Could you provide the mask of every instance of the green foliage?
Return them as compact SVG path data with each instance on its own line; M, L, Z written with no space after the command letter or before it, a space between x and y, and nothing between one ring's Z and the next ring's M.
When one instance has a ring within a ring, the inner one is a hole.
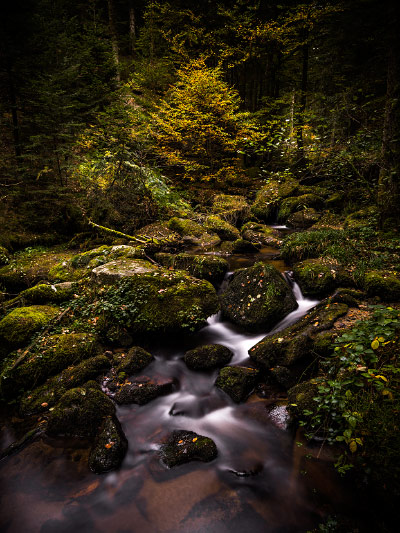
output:
M340 473L346 472L358 457L366 472L381 480L388 476L387 483L391 481L397 485L396 491L400 489L400 475L395 457L398 452L398 430L396 402L400 399L399 333L400 329L400 313L398 309L381 306L371 306L372 316L367 320L358 322L352 329L335 339L333 353L321 363L323 375L315 379L318 393L313 397L313 405L303 412L303 419L300 423L304 426L309 438L321 436L331 444L339 442L345 445L343 453L336 463ZM371 471L371 464L375 468L384 468L385 472ZM385 457L380 445L385 445L389 454Z

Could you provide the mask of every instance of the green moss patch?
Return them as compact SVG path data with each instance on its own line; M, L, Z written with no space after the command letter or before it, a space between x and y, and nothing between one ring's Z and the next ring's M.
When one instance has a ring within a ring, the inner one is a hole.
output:
M156 260L162 264L163 266L186 270L191 275L197 278L207 280L213 282L217 282L222 281L228 269L228 263L224 258L213 255L197 254L195 255L186 253L174 254L170 254L160 253L155 256Z
M40 330L59 314L59 308L48 306L31 306L27 307L23 307L12 310L9 314L0 321L0 338L12 348L23 346L31 339L32 335Z
M193 370L206 370L226 365L231 359L233 355L233 352L223 345L215 344L205 345L186 352L184 358L186 365Z
M234 402L239 403L246 400L254 388L256 383L259 372L258 370L252 368L227 366L221 369L217 378L215 385L231 397Z
M196 460L207 462L211 461L217 457L217 448L214 442L210 438L195 433L191 431L177 430L172 433L167 442L161 447L160 454L162 460L169 468L182 464Z

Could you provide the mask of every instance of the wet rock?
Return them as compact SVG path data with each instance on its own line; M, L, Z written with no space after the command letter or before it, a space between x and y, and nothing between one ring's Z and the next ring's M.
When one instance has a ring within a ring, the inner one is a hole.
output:
M110 284L115 283L124 278L131 277L138 274L142 274L151 273L157 271L158 267L148 261L140 259L117 259L97 267L92 270L92 276L95 281L100 284Z
M63 334L46 336L35 348L26 360L14 368L8 366L1 372L1 392L7 398L12 398L21 393L21 389L29 390L41 384L51 376L60 372L65 368L71 365L77 364L86 359L95 355L99 347L95 336L88 333L72 333L70 334ZM19 354L17 354L15 360L18 358ZM10 365L14 362L10 360Z
M97 433L105 418L115 414L115 408L113 403L102 391L86 386L72 389L64 394L49 416L47 431L48 435L55 437L59 436L86 437L94 437Z
M174 384L174 380L169 378L149 378L145 376L126 382L120 386L115 394L114 399L118 404L129 404L133 403L143 405L160 396L166 395L173 392Z
M369 271L366 272L363 284L368 296L378 296L385 301L400 301L400 273L396 271Z
M60 311L59 308L50 306L28 306L14 309L5 317L0 322L0 340L11 348L21 347L28 343L33 334L39 331L58 315Z
M122 354L116 357L117 362L115 369L117 373L124 372L129 375L136 374L142 370L151 363L154 359L152 355L148 352L139 346L135 346L130 349L123 358Z
M318 221L321 216L315 209L310 207L296 212L291 215L287 220L288 224L294 228L309 228Z
M354 282L351 277L342 266L334 262L321 259L309 259L295 264L293 268L293 273L296 280L300 286L304 296L324 296L328 294L338 287L353 286Z
M241 234L244 240L249 241L254 244L272 246L279 246L281 241L280 241L278 232L272 228L263 224L252 222L247 222L241 229Z
M283 222L287 221L290 215L302 209L307 208L313 208L317 210L323 207L324 200L321 196L311 193L307 193L300 196L290 197L285 198L281 203L279 208L278 215L278 221Z
M221 369L217 378L215 385L229 395L235 403L239 403L245 401L253 390L254 389L259 371L253 368L239 367L232 367L228 366Z
M216 458L218 453L217 448L213 440L205 436L199 435L191 431L177 430L172 433L167 442L161 447L160 454L162 460L169 468L196 460L204 462L209 462Z
M250 208L244 196L236 195L230 195L223 194L215 196L212 207L212 211L231 224L235 226L248 220L250 213Z
M281 331L266 337L249 350L249 356L258 365L265 370L269 370L274 367L279 366L290 367L303 361L309 362L315 358L314 345L319 339L318 334L326 331L333 327L335 321L340 317L345 315L348 310L347 304L329 303L325 302L309 313L295 324Z
M215 344L210 345L206 345L190 350L185 353L184 360L189 369L196 370L206 370L226 365L231 359L233 355L233 352L223 345Z
M64 283L50 284L43 284L45 283L38 284L21 292L18 298L22 298L26 302L33 304L60 303L70 299L73 295L75 290L77 290L77 284L72 282L62 282Z
M59 374L49 379L42 385L23 397L20 404L20 412L24 415L29 415L39 413L47 410L57 403L57 402L66 391L79 385L83 384L96 377L100 374L107 371L111 366L111 362L104 354L88 359L74 366L68 368Z
M222 250L231 254L238 254L253 253L257 252L260 246L258 243L254 243L241 238L231 242L223 242L221 248Z
M255 330L271 328L285 316L298 306L290 288L282 276L273 266L257 262L253 267L237 271L234 275L226 290L221 297L221 306L225 316L238 325Z
M163 268L157 271L134 274L113 285L105 288L98 296L98 302L107 302L107 310L103 314L98 324L99 331L104 335L108 335L111 327L117 327L126 328L131 335L146 335L163 332L173 332L181 330L193 331L203 326L207 318L219 310L219 301L214 287L207 281L198 279L188 275L183 271L170 271ZM110 300L118 302L114 306L109 305Z
M304 411L309 411L314 412L316 405L314 398L317 394L317 384L311 381L307 381L298 384L288 390L288 409L291 415L296 418L304 419L307 415L304 415Z
M165 267L171 267L175 269L181 269L185 270L191 275L197 278L207 280L215 283L222 281L228 269L228 263L224 258L213 255L200 254L196 255L185 253L181 253L176 255L172 254L158 253L155 257L156 260Z
M202 226L193 220L174 217L169 220L168 225L169 228L179 234L183 239L185 243L202 246L209 246L218 244L220 242L220 238L215 233L214 235L206 232Z
M359 290L348 288L338 288L330 298L330 303L343 303L351 307L359 307L359 303L365 298L365 293Z
M128 446L128 442L122 429L120 424L116 418L112 416L107 416L104 420L100 429L95 438L89 457L89 467L94 473L99 474L106 473L119 467L126 453Z
M276 180L272 180L258 191L254 202L251 208L252 214L256 217L267 222L269 222L275 218L278 207L283 198L295 195L299 187L298 181L292 178L288 178L282 182Z
M211 215L206 218L204 222L204 226L208 232L217 234L222 241L233 241L239 238L240 234L238 229L227 221L216 215Z

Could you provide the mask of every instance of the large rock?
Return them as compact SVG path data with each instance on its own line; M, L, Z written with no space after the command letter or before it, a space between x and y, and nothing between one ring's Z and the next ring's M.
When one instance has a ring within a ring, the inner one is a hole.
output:
M294 277L300 286L304 296L321 297L333 292L335 288L353 286L354 282L349 273L343 267L333 260L325 259L308 259L294 265L293 270Z
M10 398L17 396L23 389L30 390L46 381L49 377L58 373L67 367L78 363L93 356L98 349L98 344L94 335L87 333L73 333L69 334L58 334L45 337L26 358L22 363L17 366L13 367L13 361L10 361L10 365L3 369L1 376L1 392L5 397ZM17 359L19 354L17 354L15 360Z
M313 208L317 210L323 207L324 201L322 197L312 193L308 193L300 196L290 197L286 198L281 202L278 213L278 221L283 222L287 221L291 214L296 212L305 208Z
M139 346L131 347L127 353L115 357L117 363L115 368L116 372L123 372L129 375L135 374L141 371L153 361L154 357L148 352Z
M158 267L148 261L140 259L118 259L99 266L92 270L92 277L97 283L106 284L114 283L124 278L132 277L136 274L140 274L151 273L157 271Z
M320 219L321 215L313 208L305 208L292 214L288 219L288 224L295 228L308 228L312 226Z
M270 246L274 246L278 247L281 242L278 231L266 225L253 222L247 222L241 229L241 234L244 240L252 242L250 243Z
M400 273L397 271L387 271L367 271L364 278L363 285L369 297L370 296L378 296L384 300L389 302L394 301L400 301Z
M190 219L186 219L174 217L168 221L168 227L180 235L183 239L185 243L202 246L209 246L218 244L220 242L220 238L215 234L209 233L198 223Z
M264 221L269 222L274 220L282 198L295 195L299 187L299 183L293 178L288 178L282 182L275 180L271 180L263 187L258 192L251 208L251 210L254 216Z
M96 377L100 374L107 371L111 366L111 362L104 354L85 360L78 364L70 367L64 370L59 374L49 379L42 385L23 397L20 404L20 412L24 415L29 415L39 413L47 410L57 403L66 391L72 388L79 386Z
M250 212L250 208L244 196L236 195L230 195L223 194L215 196L211 210L221 218L229 222L230 224L235 225L245 222L249 218Z
M190 274L196 278L203 279L216 283L222 281L228 269L228 263L224 258L214 255L180 253L176 255L172 254L160 253L155 255L155 259L163 265L163 266L186 270Z
M218 453L217 448L213 440L205 436L197 434L191 431L179 430L175 430L169 438L166 444L161 447L160 453L162 460L168 467L172 467L192 461L197 460L204 462L209 462L216 458Z
M172 332L182 330L194 331L204 325L207 318L219 310L218 298L214 287L207 281L194 278L181 271L171 271L163 269L152 270L146 272L137 272L125 277L118 282L101 289L98 294L94 313L102 313L101 318L98 322L99 331L106 333L113 327L118 326L126 328L130 334L146 335L163 332Z
M79 387L67 391L61 398L59 402L49 416L47 429L47 433L51 436L94 437L98 432L105 418L115 414L115 407L113 403L104 393L97 389L89 387Z
M190 350L185 353L184 360L188 367L193 370L206 370L226 365L231 359L233 355L233 352L223 345L217 344L211 344L198 347L194 349Z
M10 348L14 348L24 346L29 341L33 334L39 331L59 314L59 308L50 306L37 306L22 307L15 309L0 321L0 340L6 343Z
M253 390L254 389L259 371L253 368L228 366L221 369L217 378L215 385L229 395L235 403L239 403L245 401Z
M253 267L237 271L225 292L221 295L221 305L224 315L233 322L241 326L255 330L268 329L272 327L290 312L297 308L297 303L290 288L282 276L273 266L257 262Z
M167 378L149 378L144 376L131 381L127 381L120 386L114 396L115 401L119 404L128 404L135 403L141 405L145 404L160 396L169 394L173 391L174 383L173 379Z
M99 474L106 473L119 467L126 453L128 446L128 442L118 420L112 416L106 416L92 446L89 458L89 467L94 473Z
M238 229L227 221L216 215L209 215L205 220L204 225L208 232L216 233L222 241L233 241L239 238L240 234Z

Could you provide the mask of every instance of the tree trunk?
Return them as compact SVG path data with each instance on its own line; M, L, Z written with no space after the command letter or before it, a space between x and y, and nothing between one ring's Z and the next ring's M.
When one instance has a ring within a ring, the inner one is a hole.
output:
M400 107L400 45L397 33L398 25L400 21L400 7L397 3L388 10L390 28L389 33L389 39L387 73L387 86L384 123L382 146L382 165L379 178L378 197L378 202L380 217L380 227L384 226L390 220L393 226L397 226L400 221Z
M115 21L114 8L114 4L113 0L108 0L109 29L111 38L112 50L117 72L116 77L117 82L120 82L119 59L119 55L118 38Z
M130 52L133 57L134 55L134 48L136 36L136 27L135 12L134 7L133 0L129 0L129 36Z
M299 117L298 126L299 124L298 132L297 143L299 155L298 165L303 167L305 162L304 145L304 136L305 114L306 107L307 101L308 79L309 51L309 45L306 41L302 48L302 66L301 89L300 98ZM307 39L308 36L304 37Z

